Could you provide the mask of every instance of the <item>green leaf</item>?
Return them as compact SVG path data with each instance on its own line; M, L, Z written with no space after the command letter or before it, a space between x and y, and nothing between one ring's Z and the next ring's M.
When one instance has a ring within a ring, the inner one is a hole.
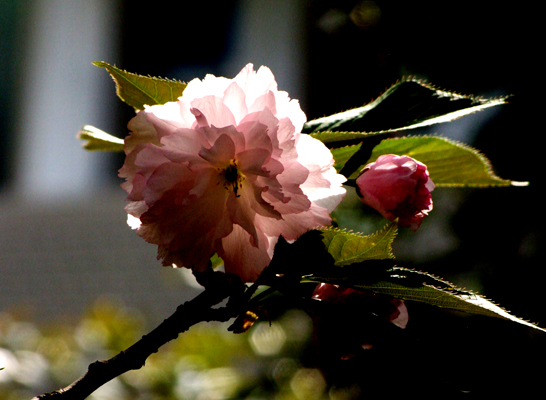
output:
M334 259L335 265L340 266L348 265L362 262L366 260L379 260L393 258L391 244L397 232L397 223L390 223L377 233L365 236L355 233L342 230L335 228L325 228L319 229L322 233L322 240L328 252Z
M325 144L335 143L337 148L341 142L360 141L360 140L385 133L381 131L377 132L345 132L326 131L320 132L311 133L310 136L321 141Z
M95 151L123 151L124 140L113 136L99 129L89 125L86 125L78 132L77 137L80 139L88 141L82 145L86 150Z
M481 187L492 186L525 186L527 182L518 182L502 179L493 173L489 160L475 149L469 146L446 138L431 136L419 136L417 137L407 137L383 140L380 144L373 149L371 157L366 163L374 161L381 155L390 154L405 155L413 158L426 165L432 180L437 186ZM359 173L355 173L350 177L356 177Z
M339 272L337 277L333 274L326 276L306 276L305 281L325 282L388 295L392 297L410 301L415 301L438 307L454 310L467 313L505 319L515 322L546 332L546 330L522 319L516 317L484 297L470 291L458 288L446 281L425 273L408 269L396 267L386 270L380 270L373 264L370 269L366 268L366 262L361 265L341 270L343 274Z
M507 103L507 97L492 99L486 99L469 95L462 95L438 89L431 85L421 80L410 77L397 82L375 100L364 106L307 122L304 126L303 132L308 133L331 131L341 132L339 137L329 134L319 134L314 137L320 140L325 140L329 142L355 139L355 132L373 132L373 134L384 133L416 128L449 121L480 110Z
M416 301L439 307L475 314L505 319L515 322L546 332L546 330L526 321L516 317L484 297L469 291L457 288L453 284L422 272L395 267L392 271L389 281L378 282L371 284L362 284L350 285L357 288L385 294L405 300Z
M338 173L341 171L347 162L361 147L361 142L359 144L332 149L331 148L331 152L334 158L334 166Z
M145 105L150 105L163 104L168 102L175 101L181 96L187 85L183 82L179 81L139 75L122 70L105 62L97 62L92 63L97 66L105 68L109 72L116 84L116 90L120 99L137 110L143 110Z

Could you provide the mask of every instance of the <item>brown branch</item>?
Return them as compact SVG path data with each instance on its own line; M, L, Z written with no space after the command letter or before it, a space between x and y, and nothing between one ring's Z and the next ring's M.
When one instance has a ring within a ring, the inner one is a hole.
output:
M146 359L153 353L157 352L160 347L170 341L177 338L179 334L184 332L197 323L205 321L226 321L236 316L240 310L240 302L231 300L241 297L244 286L238 278L225 274L211 271L206 280L206 287L205 291L193 299L179 306L173 315L163 321L160 325L129 348L121 352L109 360L97 361L89 365L87 373L67 387L35 397L31 400L45 399L74 400L84 399L104 384L130 370L137 370L144 366ZM232 296L226 307L214 309L211 307Z

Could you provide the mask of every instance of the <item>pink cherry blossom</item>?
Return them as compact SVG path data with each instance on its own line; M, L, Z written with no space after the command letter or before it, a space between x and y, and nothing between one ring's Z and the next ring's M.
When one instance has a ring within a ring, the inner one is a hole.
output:
M432 202L431 191L436 187L429 177L427 166L407 156L399 156L391 154L381 156L374 162L366 165L356 182L361 201L380 212L383 216L391 221L399 217L399 225L410 228L413 232L419 228L423 219L432 209Z
M146 107L129 122L128 127L131 132L125 141L126 160L119 175L127 180L121 185L128 193L128 222L146 241L158 245L158 257L164 264L203 270L215 252L223 258L226 271L237 274L244 281L254 281L271 260L279 235L292 242L308 230L331 223L330 212L339 204L345 193L342 184L346 179L335 172L331 152L319 141L299 132L307 119L296 100L290 100L286 92L278 91L273 74L265 66L254 72L252 64L248 64L233 80L208 74L203 80L195 79L191 81L178 101Z

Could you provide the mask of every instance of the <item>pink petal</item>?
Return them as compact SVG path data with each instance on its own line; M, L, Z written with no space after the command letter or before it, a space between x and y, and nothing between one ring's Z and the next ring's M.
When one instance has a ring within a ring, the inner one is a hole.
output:
M199 156L210 163L212 165L216 167L225 167L230 161L234 159L235 155L235 145L232 139L226 134L221 134L214 144L210 149L202 148L199 152Z
M198 110L206 118L206 122L200 123L199 126L214 126L220 128L228 126L236 126L236 121L233 114L227 105L223 103L223 99L215 96L206 96L206 97L195 99L191 102L192 108L192 113L196 114L194 110Z
M257 247L251 244L249 234L238 225L234 225L233 232L220 240L216 248L218 253L225 262L225 272L237 274L243 282L251 282L255 281L263 270L271 261L272 253L270 255L269 249L273 249L278 238L269 238L264 235L260 235Z

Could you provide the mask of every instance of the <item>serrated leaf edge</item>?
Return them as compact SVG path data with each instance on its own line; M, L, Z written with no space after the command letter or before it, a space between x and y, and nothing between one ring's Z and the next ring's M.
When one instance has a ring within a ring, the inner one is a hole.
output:
M374 236L386 235L390 229L397 229L397 222L392 222L387 224L382 228L373 233L366 235L360 233L356 233L352 230L348 230L344 228L329 227L325 227L318 229L321 231L328 231L336 233L341 233L346 235L351 236L355 239L368 239ZM387 244L388 246L392 245L393 241L396 236L398 232L396 230L390 240ZM392 247L389 247L388 259L393 259L394 255L392 252ZM340 263L336 262L335 265L341 266L345 265L349 265L353 263ZM330 244L327 249L328 253L330 249Z
M186 83L180 80L169 78L159 77L148 75L143 75L127 71L127 70L119 68L114 64L110 64L104 61L96 61L91 63L94 65L105 69L108 67L113 68L126 74L138 77L144 77L172 83L180 83L186 85Z
M424 275L450 287L454 291L422 282L422 285L455 297L472 305L491 312L483 315L488 316L492 316L491 313L497 318L508 320L514 322L546 332L546 329L540 327L535 323L517 317L504 308L484 296L464 288L459 288L450 282L446 280L429 273L412 269L398 267L394 267L391 269L394 273L397 270L402 271L406 271ZM493 308L490 308L471 302L471 298L484 301ZM437 305L433 305L436 307L450 309L461 312L467 312L465 311L454 308ZM404 296L399 296L402 300L418 301L414 299L404 299ZM464 292L464 294L456 293L457 292ZM373 292L373 288L368 290ZM400 286L405 286L403 285L397 284ZM356 285L355 288L359 289Z
M332 148L340 148L348 146L343 142L350 141L356 141L367 138L367 137L376 136L386 133L390 133L387 131L375 131L371 132L349 131L320 131L308 134L312 137L323 142L324 144L341 143L340 147L336 146ZM333 141L326 140L322 140L319 136L325 134L330 134L338 136L347 136L351 135L356 136L350 138Z
M361 133L371 136L408 130L443 122L448 122L466 115L494 106L508 103L507 99L513 96L511 95L501 96L489 99L474 95L464 95L457 92L451 92L440 88L430 83L425 79L410 75L397 80L390 87L386 88L379 95L363 105L309 121L304 126L304 131L307 124L320 125L322 120L326 120L335 115L338 115L338 120L342 120L352 116L351 114L359 114L367 107L371 110L376 106L372 104L385 95L393 88L405 82L414 82L426 88L434 91L438 97L448 97L462 99L468 99L475 103L479 103L477 105L457 111L432 118L417 124L414 124L404 127L386 130L366 132ZM319 131L317 132L310 132L309 134L316 134L329 131ZM474 108L476 109L470 112L467 110ZM350 141L355 139L346 139ZM432 121L438 120L437 123Z
M116 85L116 93L120 99L128 104L125 99L121 96L121 86L113 75L109 69L113 69L118 74L120 78L124 79L125 81L141 90L141 89L132 82L126 79L121 73L136 77L142 77L167 83L173 83L186 85L186 83L180 80L158 77L153 77L148 74L147 76L130 72L108 63L104 61L96 61L91 64L106 69L111 77L114 81ZM141 92L154 101L156 103L150 105L158 104L157 100L152 97L146 92L143 91ZM134 107L132 104L131 106L137 110L141 110L140 108Z
M442 292L448 294L477 307L487 310L494 314L498 318L512 321L546 332L546 329L540 327L535 323L517 317L504 308L482 295L469 291L467 295L454 294L448 290L433 286L434 285L423 284L424 286L429 287ZM474 300L481 300L491 307L487 307L474 302ZM464 312L465 311L454 308L452 310ZM445 307L439 306L437 307L452 309L451 307ZM459 290L455 286L454 290ZM491 314L487 314L488 317Z
M501 178L495 174L491 163L487 157L479 150L465 143L440 135L406 135L408 136L384 139L385 140L393 141L398 140L403 140L407 138L438 138L465 150L468 150L478 157L485 167L486 171L492 179L501 183L506 183L506 186L528 186L529 182L514 181ZM435 186L440 187L491 187L496 185L490 184L446 184L440 183ZM367 162L361 165L365 165L371 161L369 159Z

